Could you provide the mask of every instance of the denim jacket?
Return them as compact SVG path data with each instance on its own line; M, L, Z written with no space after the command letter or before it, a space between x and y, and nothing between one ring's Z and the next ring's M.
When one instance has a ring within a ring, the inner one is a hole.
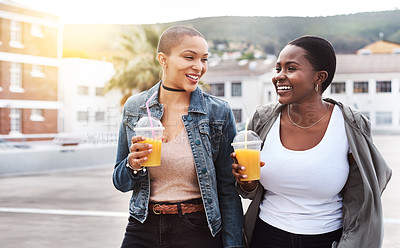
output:
M236 133L236 129L232 111L227 102L202 92L198 87L191 95L188 114L182 117L183 123L186 130L193 155L200 189L210 231L214 237L221 229L224 247L243 247L242 233L243 219L243 213L241 201L235 189L235 181L232 174L230 153L233 151L231 143ZM134 218L143 223L148 215L148 208L150 193L150 178L148 170L141 171L135 176L126 165L132 138L136 134L133 129L140 118L147 115L145 103L155 91L159 89L161 83L157 83L153 88L130 97L124 107L122 121L120 127L117 156L113 176L114 187L123 192L132 191L129 208L130 215ZM163 114L163 107L157 95L149 102L149 108L152 116L160 120Z
M350 173L346 183L342 191L343 199L343 233L338 244L337 242L332 243L332 248L362 248L366 247L379 248L382 246L383 236L383 215L382 210L381 195L390 179L392 174L391 170L386 163L384 159L372 142L370 125L369 120L365 117L360 112L332 99L326 98L324 100L338 106L342 112L344 118L346 135L348 139L350 148L355 161L354 163L350 164ZM264 141L271 127L277 118L284 105L277 103L263 106L258 108L249 124L249 128L259 134ZM255 223L259 210L259 206L264 196L264 188L259 186L256 192L247 193L237 187L238 193L244 197L252 200L246 214L244 227L245 233L246 247L250 244Z

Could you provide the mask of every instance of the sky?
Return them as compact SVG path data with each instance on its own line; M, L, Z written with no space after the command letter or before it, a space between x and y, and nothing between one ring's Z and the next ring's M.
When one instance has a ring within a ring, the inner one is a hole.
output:
M327 16L365 12L391 10L400 9L400 0L394 0L364 1L356 0L284 0L279 1L257 0L193 0L191 1L173 0L67 0L12 0L15 2L22 3L36 9L57 14L61 16L61 21L65 24L97 24L101 23L118 24L145 24L162 23L192 19L201 17L222 16L300 16L304 17Z

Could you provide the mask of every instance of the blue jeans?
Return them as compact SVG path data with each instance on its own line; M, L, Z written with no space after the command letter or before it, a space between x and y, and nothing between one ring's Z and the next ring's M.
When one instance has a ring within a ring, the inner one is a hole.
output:
M313 235L307 235L295 234L281 230L270 225L258 218L256 222L255 228L253 233L252 242L250 246L252 248L331 248L334 241L338 242L342 234L342 228L335 231L323 234Z
M206 216L204 212L197 212L186 214L164 214L157 215L150 211L149 215L143 224L131 217L127 226L124 239L121 247L124 248L178 248L202 248L206 247L211 248L217 248L222 247L222 242L221 231L213 238L207 224Z

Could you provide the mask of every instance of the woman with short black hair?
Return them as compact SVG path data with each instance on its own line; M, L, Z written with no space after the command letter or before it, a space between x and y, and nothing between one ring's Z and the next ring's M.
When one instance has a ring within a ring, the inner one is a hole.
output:
M237 190L242 196L253 200L245 216L245 237L248 246L267 248L304 248L308 247L329 248L333 247L350 248L381 248L383 236L383 221L381 195L391 176L391 172L380 153L372 143L369 120L358 111L331 99L323 99L322 94L332 81L336 67L336 56L333 46L326 39L315 36L303 36L288 43L280 53L276 63L276 72L272 78L278 97L279 103L258 107L248 127L257 133L263 141L260 160L266 163L261 169L261 179L257 181L244 182L239 179L247 177L239 172L245 168L237 163L232 164L233 173L237 181Z

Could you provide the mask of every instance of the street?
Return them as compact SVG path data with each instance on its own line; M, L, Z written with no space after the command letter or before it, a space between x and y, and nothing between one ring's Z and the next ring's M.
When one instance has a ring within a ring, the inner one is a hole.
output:
M102 248L119 247L123 238L125 227L127 223L130 193L121 193L114 188L112 182L113 164L77 170L50 172L41 174L7 177L0 177L0 247L5 248L74 248L78 247L87 248ZM400 180L399 176L400 170L400 155L398 151L400 144L400 136L378 135L374 137L375 143L393 170L393 177L382 197L384 207L385 229L384 248L400 248L400 214L398 210L400 201ZM245 207L248 202L244 202Z

